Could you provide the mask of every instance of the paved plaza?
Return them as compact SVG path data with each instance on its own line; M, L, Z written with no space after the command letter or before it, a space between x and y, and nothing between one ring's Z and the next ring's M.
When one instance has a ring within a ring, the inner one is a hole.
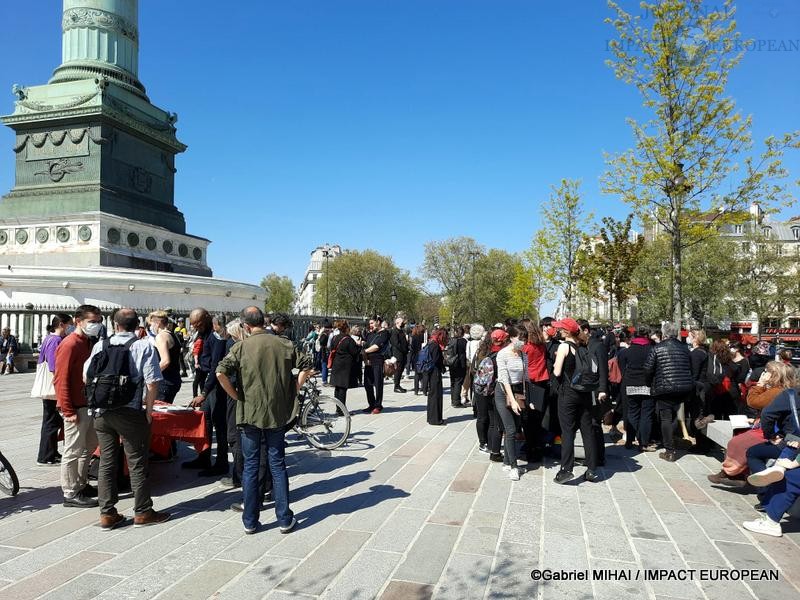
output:
M272 522L274 511L262 512L263 532L246 537L239 514L228 509L240 494L180 468L179 461L150 467L156 508L173 512L173 519L164 525L133 530L132 525L106 533L97 526L98 510L62 507L58 468L35 466L41 403L28 397L32 373L0 378L0 447L17 469L22 488L17 498L0 497L0 600L50 599L207 598L242 600L252 598L381 598L385 599L462 598L746 599L753 598L789 600L800 597L800 529L796 521L784 524L784 538L757 537L742 530L737 523L754 518L753 497L711 487L705 475L719 470L718 458L688 455L671 464L658 460L655 454L634 454L617 445L609 448L603 483L557 486L551 481L558 469L552 461L535 467L514 484L478 450L472 411L445 408L446 427L427 426L423 396L394 394L387 384L384 414L377 416L354 413L352 438L348 447L334 453L314 451L293 436L289 442L291 501L300 526L290 535L281 535ZM532 581L532 569L629 571L687 569L780 569L778 582L620 581ZM363 389L351 391L348 406L357 410L366 405ZM121 512L131 517L132 498L127 494L120 503ZM178 402L188 402L190 385L185 385ZM181 443L182 460L194 454Z

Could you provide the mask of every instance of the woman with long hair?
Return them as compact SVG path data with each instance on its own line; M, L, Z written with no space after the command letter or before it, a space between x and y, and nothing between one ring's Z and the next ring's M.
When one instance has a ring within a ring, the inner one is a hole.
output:
M527 360L528 391L523 421L523 429L526 441L526 457L529 462L541 462L544 449L544 431L542 427L542 423L547 397L549 393L549 374L547 368L547 351L544 335L540 326L527 318L524 323L528 339L523 347Z
M574 319L566 318L551 324L561 335L564 342L558 347L554 367L554 375L560 382L558 406L559 421L562 429L561 468L553 481L562 485L573 478L575 433L580 429L584 445L588 469L584 475L585 481L596 482L601 478L595 473L597 463L596 448L594 442L591 414L592 406L592 392L577 390L573 387L572 380L577 366L576 357L578 350L588 346L588 334L582 330Z
M504 332L508 341L496 355L497 373L497 382L495 388L495 406L505 432L504 443L504 468L512 481L518 481L525 470L517 466L516 433L516 417L520 417L525 405L525 389L527 376L527 357L523 351L524 344L527 338L527 332L518 330L515 326L511 326Z
M756 413L752 428L733 437L727 444L725 456L721 469L718 473L706 476L711 483L733 487L745 487L748 473L747 452L750 448L764 442L764 435L760 426L760 412L785 390L791 388L795 381L793 370L775 361L769 361L762 370L755 386L750 388L747 395L747 403L750 409Z
M361 349L351 335L349 323L342 319L339 323L339 334L333 338L331 348L333 356L331 367L330 382L334 387L334 396L344 404L346 403L347 390L358 387L358 378L359 364L358 359L361 353Z
M733 363L733 357L727 340L715 340L711 345L708 359L709 363L708 370L709 386L707 398L710 415L717 419L726 419L732 414L736 414L735 397L738 397L738 389L734 392L732 388L737 387L734 381L735 367Z
M57 409L55 396L42 396L43 410L39 449L37 459L37 465L60 465L61 455L57 452L58 434L63 426L63 420ZM47 329L48 333L40 346L38 362L46 364L51 377L55 370L55 357L57 348L67 333L68 328L72 325L73 319L65 313L58 313L52 319Z
M445 329L440 328L433 331L426 346L428 353L428 359L433 368L426 374L427 394L427 422L431 425L444 425L443 414L443 395L442 376L445 369L443 352L448 342L448 334Z

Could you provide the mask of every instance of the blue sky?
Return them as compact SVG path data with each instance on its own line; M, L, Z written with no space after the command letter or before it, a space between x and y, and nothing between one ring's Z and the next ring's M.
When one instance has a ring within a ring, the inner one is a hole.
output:
M255 282L273 270L300 281L312 248L326 241L357 249L374 248L416 275L426 241L461 235L470 235L487 245L517 252L527 247L539 221L539 204L562 177L580 178L589 210L622 218L628 210L615 199L601 195L598 180L604 170L603 152L622 151L633 143L625 117L639 114L640 99L633 89L616 80L604 63L613 29L602 21L609 13L604 1L546 2L535 0L295 0L235 2L140 0L140 76L154 104L179 114L178 135L190 148L177 158L176 203L186 216L190 233L210 238L209 261L217 276ZM0 57L0 114L13 110L12 84L44 84L60 61L60 0L0 2ZM797 128L800 111L800 51L749 51L728 87L744 114L753 114L755 140ZM792 0L739 1L738 25L746 38L798 41L800 3ZM0 133L0 194L13 187L12 133L5 127ZM795 154L786 161L794 180L800 178L800 158Z

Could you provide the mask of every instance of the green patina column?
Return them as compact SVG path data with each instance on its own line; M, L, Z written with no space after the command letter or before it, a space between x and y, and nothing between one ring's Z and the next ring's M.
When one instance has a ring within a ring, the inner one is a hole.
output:
M14 85L14 113L0 120L15 131L15 187L0 201L0 254L10 264L97 266L118 266L211 275L206 263L207 240L186 234L185 216L174 206L175 155L187 149L176 137L177 115L151 104L138 74L139 37L137 0L64 0L61 22L62 60L47 85L26 87ZM69 255L70 242L85 243ZM49 248L56 241L66 245L62 248Z

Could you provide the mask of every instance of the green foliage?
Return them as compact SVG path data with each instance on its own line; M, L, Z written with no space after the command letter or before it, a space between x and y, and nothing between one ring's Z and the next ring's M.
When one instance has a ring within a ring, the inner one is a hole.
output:
M531 318L537 320L540 318L537 289L535 285L534 273L532 268L519 261L514 266L514 270L510 288L508 290L508 298L504 307L504 313L508 315Z
M556 299L556 282L554 274L549 268L548 259L552 245L545 230L539 229L534 235L529 249L523 253L523 263L530 273L532 281L533 301L536 314L541 314L542 304Z
M751 118L742 116L725 90L731 71L741 62L743 45L734 20L735 7L732 0L725 0L720 8L711 9L701 0L663 0L639 4L642 10L653 17L649 28L615 2L608 2L615 15L611 22L619 35L610 45L613 57L608 63L618 78L636 87L651 118L645 121L628 120L635 138L634 149L609 159L609 170L604 179L604 190L628 202L643 221L656 220L669 237L672 259L669 269L672 274L671 312L674 319L681 320L684 315L683 256L688 248L716 235L715 226L741 219L741 211L756 201L766 209L790 201L783 179L787 176L780 159L787 148L798 148L799 132L767 138L760 156L752 156ZM702 216L707 210L717 214L712 218Z
M631 240L631 234L633 215L629 215L625 221L618 221L609 217L603 217L599 235L599 243L594 247L593 256L599 276L610 300L610 319L614 319L614 303L619 307L632 295L632 282L631 277L640 257L644 242L644 238L640 236L635 240Z
M270 273L262 279L260 286L266 290L265 311L269 313L276 312L290 313L296 298L295 286L289 277L279 275L275 273Z
M384 256L372 250L346 252L330 262L317 282L317 290L314 301L316 313L325 313L327 295L328 313L335 314L366 317L376 314L391 318L395 312L401 310L411 314L416 306L420 295L419 283L405 271L398 268L390 257ZM396 293L397 299L395 303L392 299L392 292Z
M576 267L586 230L594 215L585 215L579 189L580 181L563 179L558 187L553 186L549 201L542 205L542 216L547 234L538 235L531 250L538 253L539 264L549 275L546 281L559 291L566 305L567 312L571 314L574 309L573 303L579 277Z
M478 308L472 303L473 266L486 252L485 247L477 243L472 237L458 237L440 241L426 242L424 260L421 270L423 276L437 283L443 294L447 297L451 312L448 319L454 314L457 322L471 317Z

